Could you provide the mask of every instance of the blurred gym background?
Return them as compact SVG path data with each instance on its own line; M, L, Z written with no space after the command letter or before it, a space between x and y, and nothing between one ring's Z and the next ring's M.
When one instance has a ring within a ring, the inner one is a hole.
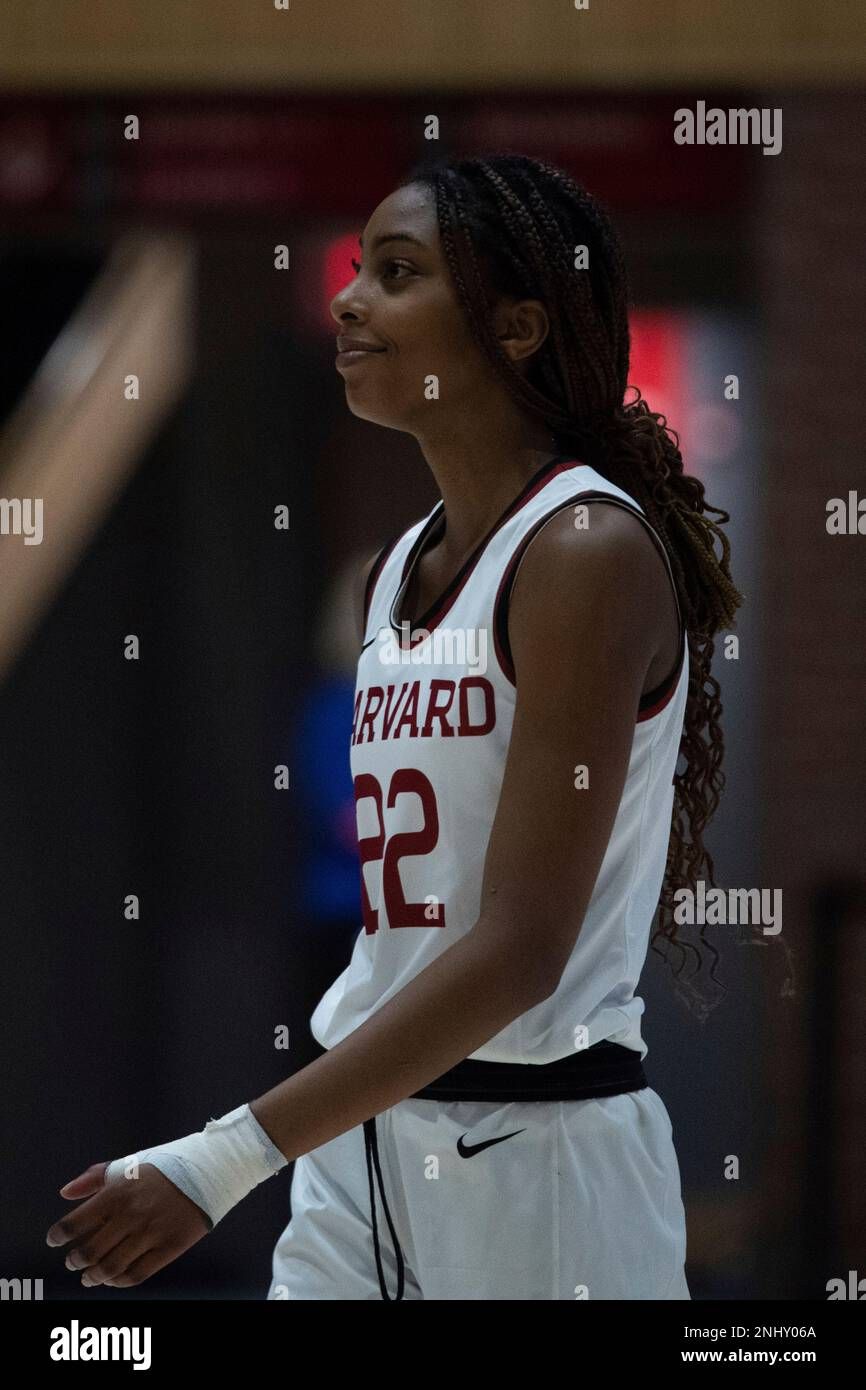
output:
M611 206L625 241L635 296L633 380L680 433L686 466L730 513L734 579L745 593L738 660L716 659L725 713L727 792L709 838L721 886L783 889L785 951L736 946L732 928L715 932L728 997L702 1026L679 1002L668 970L651 951L643 979L648 1075L672 1114L689 1222L688 1273L694 1298L825 1299L827 1279L866 1269L864 705L866 585L862 538L826 534L826 503L865 483L856 389L863 373L866 19L857 6L796 0L590 3L505 0L292 0L286 6L13 0L0 15L0 283L3 309L0 456L0 826L4 1034L1 1276L45 1279L45 1298L264 1298L273 1244L289 1217L289 1171L257 1190L206 1240L137 1290L86 1292L43 1237L65 1206L56 1189L90 1163L186 1133L264 1090L317 1055L306 1022L320 994L343 967L360 923L348 746L355 654L348 585L361 560L432 507L436 495L415 441L355 420L345 405L328 308L370 212L426 149L425 118L437 115L441 150L519 149L565 167ZM675 145L674 111L696 104L782 109L783 148ZM9 499L43 498L42 541L26 545ZM739 400L724 399L724 377L738 375Z

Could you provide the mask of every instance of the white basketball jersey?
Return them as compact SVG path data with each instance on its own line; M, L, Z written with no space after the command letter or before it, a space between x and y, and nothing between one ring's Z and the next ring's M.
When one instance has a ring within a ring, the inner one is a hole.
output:
M360 856L363 924L347 967L320 1000L311 1018L312 1034L325 1049L338 1044L475 924L479 916L484 862L505 768L517 693L507 634L507 602L522 555L535 533L560 510L601 498L640 515L663 554L662 544L634 499L589 467L563 457L548 462L531 478L431 609L400 631L396 620L417 556L442 526L443 503L383 549L367 584L364 643L358 665L351 750ZM639 1024L645 1003L636 994L666 865L677 762L688 689L688 650L682 623L679 662L665 683L640 699L627 776L612 833L585 917L557 990L471 1054L476 1060L544 1064L607 1038L647 1055Z

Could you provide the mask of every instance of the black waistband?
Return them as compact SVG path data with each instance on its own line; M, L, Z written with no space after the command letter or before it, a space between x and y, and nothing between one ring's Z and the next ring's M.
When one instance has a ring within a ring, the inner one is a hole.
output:
M645 1088L648 1084L639 1052L605 1039L588 1048L577 1050L549 1064L499 1063L467 1058L410 1097L446 1101L475 1100L503 1101L534 1100L579 1100L613 1095Z

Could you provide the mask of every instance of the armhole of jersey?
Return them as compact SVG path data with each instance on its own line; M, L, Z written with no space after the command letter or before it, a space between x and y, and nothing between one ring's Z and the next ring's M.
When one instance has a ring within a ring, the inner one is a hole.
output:
M374 588L383 568L391 552L404 533L400 532L392 536L384 545L378 554L369 572L365 586L363 608L363 629L365 637Z
M679 654L674 667L664 681L640 698L636 722L644 722L659 713L671 699L678 683L686 650L686 635L678 596L669 559L660 538L641 511L629 502L606 492L594 491L583 491L557 504L534 524L519 543L504 570L494 603L493 624L494 648L503 673L512 685L516 685L516 677L508 634L508 618L510 597L519 568L529 545L541 529L561 511L580 502L599 501L619 506L635 515L645 526L661 554L666 566L674 594L680 632Z

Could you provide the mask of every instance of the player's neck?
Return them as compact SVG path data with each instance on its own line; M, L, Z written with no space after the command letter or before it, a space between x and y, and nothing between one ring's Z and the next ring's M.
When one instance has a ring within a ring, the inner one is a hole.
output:
M441 444L419 441L444 503L444 521L436 547L444 562L458 564L482 541L511 502L535 473L558 452L548 432L542 429L529 441L515 446L513 437L507 441L473 441L455 446L453 439Z

